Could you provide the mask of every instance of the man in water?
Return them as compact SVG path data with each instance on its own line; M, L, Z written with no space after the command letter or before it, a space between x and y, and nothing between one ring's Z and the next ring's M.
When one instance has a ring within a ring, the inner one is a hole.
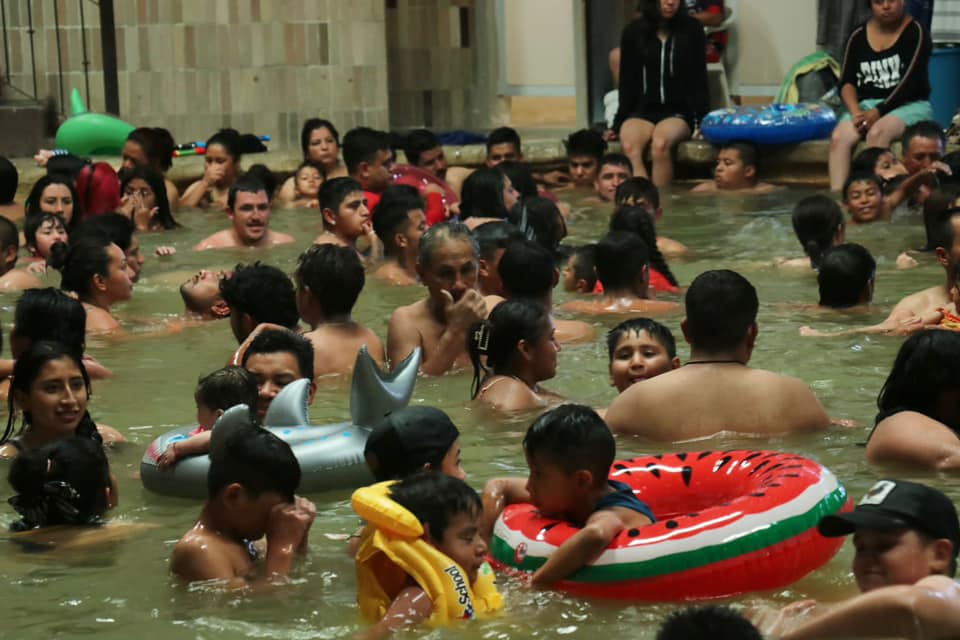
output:
M641 436L661 442L680 441L706 437L725 431L768 435L815 430L830 426L830 419L813 393L802 381L748 366L758 334L756 319L758 304L756 289L744 278L731 270L707 271L694 280L686 294L686 317L680 326L691 348L689 361L684 366L628 388L612 402L605 418L613 431Z
M294 238L287 234L271 231L269 225L272 213L269 197L264 186L257 180L248 177L244 177L237 180L229 189L226 212L231 224L230 228L213 234L196 245L193 250L200 250L243 247L259 248L294 242Z
M715 167L713 180L702 182L692 189L692 193L714 193L718 192L742 194L753 194L768 193L778 188L770 183L759 181L757 167L757 150L752 144L745 142L732 142L726 144L720 149Z
M203 269L183 283L179 289L187 313L201 320L212 320L225 318L230 316L230 307L225 301L220 291L220 284L222 280L228 279L232 276L232 272L216 271Z

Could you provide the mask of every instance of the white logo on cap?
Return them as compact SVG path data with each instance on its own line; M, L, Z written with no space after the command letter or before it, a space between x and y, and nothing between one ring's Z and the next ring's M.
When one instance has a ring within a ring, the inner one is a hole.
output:
M858 504L863 505L877 505L882 504L887 497L896 487L896 483L892 481L884 480L876 483L867 493Z

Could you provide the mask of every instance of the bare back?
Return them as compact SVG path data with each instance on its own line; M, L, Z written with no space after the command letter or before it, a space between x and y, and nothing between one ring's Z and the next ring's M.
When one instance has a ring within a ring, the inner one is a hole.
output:
M394 367L418 346L422 348L422 368L427 364L436 352L447 329L446 325L438 321L430 312L428 306L428 298L396 309L391 317L388 328L387 347L390 363ZM464 335L462 350L455 359L452 369L463 369L472 366L467 350L466 335Z
M350 374L353 370L358 351L365 344L371 357L381 368L384 364L385 356L383 343L373 331L356 323L344 323L340 324L322 324L312 331L305 333L304 337L309 339L314 349L314 377L332 374Z

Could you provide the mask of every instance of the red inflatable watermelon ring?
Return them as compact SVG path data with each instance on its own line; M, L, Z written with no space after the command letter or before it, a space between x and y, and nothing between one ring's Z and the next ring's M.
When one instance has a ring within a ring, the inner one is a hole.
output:
M642 457L614 464L609 478L629 484L639 498L649 504L659 519L655 524L621 532L597 560L556 585L560 589L581 595L647 601L676 601L727 597L747 592L780 588L792 583L828 562L843 544L843 538L824 538L815 529L821 517L853 508L845 489L828 469L804 457L784 452L738 451L677 453ZM578 529L564 522L543 517L533 505L521 504L508 506L496 523L490 551L492 564L500 568L534 571Z

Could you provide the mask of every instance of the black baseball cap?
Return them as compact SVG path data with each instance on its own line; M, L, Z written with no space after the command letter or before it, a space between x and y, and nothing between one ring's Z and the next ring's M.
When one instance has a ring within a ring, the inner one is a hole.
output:
M423 469L425 463L435 465L443 458L460 435L459 431L444 411L431 407L405 407L391 413L372 431L367 441L364 453L367 464L378 481L400 479Z
M960 524L954 503L942 492L926 485L907 481L885 479L876 483L867 493L853 511L824 517L818 525L819 532L826 537L836 537L850 534L860 528L886 530L905 528L917 530L936 539L947 539L952 542L954 558L960 550Z

